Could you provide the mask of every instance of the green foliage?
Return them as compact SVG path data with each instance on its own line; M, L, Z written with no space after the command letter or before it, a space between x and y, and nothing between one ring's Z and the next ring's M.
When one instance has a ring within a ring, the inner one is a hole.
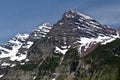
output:
M37 68L38 64L36 64L32 62L31 62L29 63L28 63L24 65L19 65L19 69L26 71L31 71Z
M64 58L61 63L58 67L57 69L59 74L57 75L57 79L55 80L67 80L65 79L69 76L67 75L70 74L73 70L73 66L75 71L75 69L76 69L78 65L73 65L73 63L78 63L80 58L80 56L76 48L70 48L66 53L64 56Z
M68 75L63 74L63 75L58 76L56 80L66 80L67 76Z
M59 57L54 57L52 56L51 58L47 58L41 65L39 68L39 74L43 73L42 74L48 73L52 73L55 69L59 63L60 59Z
M44 79L42 78L46 76L47 76L47 79L50 79L51 75L55 70L57 66L58 66L62 55L58 55L55 53L53 53L52 56L47 57L45 61L41 64L39 68L39 72L37 77L36 80Z
M120 65L119 61L120 63L120 56L119 58L120 53L118 53L117 54L119 56L114 56L116 55L116 52L119 52L120 49L118 47L120 46L120 39L118 39L114 41L110 43L109 43L106 45L100 45L94 50L86 56L83 58L86 59L86 62L90 62L90 65L92 63L93 65L96 61L97 62L102 65L104 66L105 64L110 65L112 66L113 64L119 66ZM115 53L115 51L114 51L117 47L118 48Z
M64 59L65 63L66 61L70 63L71 63L75 61L78 61L80 58L80 56L78 52L75 48L70 48L66 53Z

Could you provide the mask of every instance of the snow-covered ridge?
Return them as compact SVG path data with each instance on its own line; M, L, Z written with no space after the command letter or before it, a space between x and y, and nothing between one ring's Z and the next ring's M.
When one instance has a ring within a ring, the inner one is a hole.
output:
M45 23L39 26L35 29L34 29L30 35L31 38L34 39L40 39L41 37L45 37L47 33L51 30L52 26L50 23Z
M72 37L68 40L67 41L69 42L66 44L71 45L73 44L71 43L79 43L74 45L76 46L80 46L79 47L78 51L79 49L80 54L84 53L84 54L88 52L94 48L95 48L98 43L105 44L114 40L119 37L117 33L116 34L116 30L110 27L111 26L103 25L91 17L87 15L73 10L68 10L70 11L65 12L61 20L59 20L57 24L58 28L54 28L54 29L55 30L51 31L53 36L54 34L54 33L60 34L60 38L58 35L57 39L61 40L61 36L66 38L67 39L67 37ZM66 49L63 49L67 47L65 47L61 48L60 46L55 48L56 52L59 51L57 52L65 54L64 50ZM61 42L63 41L64 44L64 38ZM56 32L53 31L57 30ZM89 47L89 51L88 49ZM58 30L58 33L57 32ZM55 36L56 38L56 35Z
M22 34L18 33L18 34L14 36L16 37L14 37L7 42L1 45L0 46L0 58L8 58L12 61L20 61L26 59L27 55L27 51L33 44L35 42L28 39L32 36L33 36L32 39L40 39L41 37L45 37L46 35L50 30L52 25L51 25L48 23L44 23L43 25L39 26L35 29L34 29L32 33L34 34L30 35L32 34L28 35L30 34ZM23 49L25 49L23 53L22 53L18 50L22 48Z
M118 38L120 38L118 32L117 35L103 36L100 35L96 38L90 38L82 37L76 42L75 41L75 45L77 43L80 43L79 48L80 49L78 49L80 54L82 54L81 51L82 51L82 47L84 47L84 51L85 51L89 48L90 48L92 44L94 44L101 43L99 44L104 45L113 41Z
M45 31L51 29L51 26L53 26L49 23L45 23L43 24L39 26L37 26L39 27L33 30L34 31L43 31L47 32L49 31Z
M0 51L1 55L0 53L0 58L10 58L10 60L13 60L11 61L16 60L18 59L19 61L21 58L24 59L22 57L26 55L19 56L19 57L15 55L17 54L19 49L20 49L22 45L26 40L29 36L29 34L18 34L13 38L9 40L9 41L5 43L0 46Z
M18 33L15 37L18 39L22 40L20 41L25 41L29 36L29 34L22 34Z
M1 45L0 46L0 58L8 58L12 61L16 61L14 60L19 61L26 59L27 55L27 49L29 49L33 44L35 42L28 39L29 38L32 36L33 36L32 39L40 39L41 37L45 37L46 35L50 30L52 25L51 25L48 23L44 23L43 25L39 26L35 29L33 30L32 35L30 34L31 35L27 34L19 34L19 33L14 37L7 42ZM19 52L19 49L22 49L21 48L26 50L22 53Z
M91 18L91 17L84 14L76 11L77 14L85 18L86 19L93 20L93 18Z
M67 12L66 12L65 16L68 18L74 18L76 14L77 15L78 15L85 19L92 20L94 19L89 16L79 12L71 9Z

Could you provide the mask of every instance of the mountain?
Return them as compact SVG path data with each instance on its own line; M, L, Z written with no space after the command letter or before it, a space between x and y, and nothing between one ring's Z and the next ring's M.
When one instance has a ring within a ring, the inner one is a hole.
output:
M13 60L10 55L10 59L8 60L7 58L7 60L2 57L1 67L0 74L3 80L89 80L113 80L114 77L119 80L119 60L120 62L119 54L119 50L120 42L119 35L118 31L117 31L109 26L105 25L103 25L94 19L89 16L79 12L73 10L69 10L63 14L62 19L59 20L56 24L52 25L48 23L44 23L43 25L39 26L30 33L24 40L22 38L21 44L18 49L16 46L15 50L18 51L14 54L18 57ZM6 49L8 48L3 45L1 45L0 50L1 54L0 56L2 56L3 51L8 57L9 51L8 54ZM108 71L110 72L114 71L114 73L118 72L117 76L104 71ZM112 68L112 63L116 67ZM15 46L11 45L9 46L13 47ZM5 67L2 66L4 65ZM107 76L109 77L104 77ZM7 42L6 45L7 46Z
M104 45L115 40L115 39L119 38L118 32L110 27L109 26L100 24L99 22L92 18L88 16L83 14L76 11L71 10L65 13L64 14L61 20L60 20L55 24L53 26L49 33L43 38L39 40L30 48L28 58L32 61L37 63L37 60L39 60L41 65L40 65L38 69L38 73L36 76L36 80L41 80L48 79L52 78L49 76L53 75L55 78L56 79L60 77L68 76L69 78L69 74L73 71L70 71L71 64L76 65L80 62L79 61L80 58L85 56L93 50L100 44ZM74 69L73 72L75 71ZM63 80L65 79L60 79ZM50 67L47 67L48 66Z
M65 13L64 14L61 20L60 20L55 24L53 26L49 33L48 33L44 39L40 40L35 44L41 51L44 50L51 51L52 48L55 48L60 50L61 53L62 51L64 55L66 51L67 51L69 47L74 46L78 47L79 53L83 56L90 52L98 43L105 44L114 40L119 36L116 30L111 28L111 27L104 25L101 24L92 18L88 16L83 14L76 11L71 10ZM42 45L42 47L40 46L38 45Z

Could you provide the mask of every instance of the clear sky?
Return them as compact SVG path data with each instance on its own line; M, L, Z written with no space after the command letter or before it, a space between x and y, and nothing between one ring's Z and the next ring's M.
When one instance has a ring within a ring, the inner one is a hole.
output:
M73 9L83 13L87 14L97 20L103 24L111 25L111 26L115 27L120 25L120 0L0 0L0 44L6 41L10 38L14 36L15 34L20 33L29 33L35 28L39 25L45 22L49 22L52 24L56 23L62 16L64 12L70 10L68 9Z

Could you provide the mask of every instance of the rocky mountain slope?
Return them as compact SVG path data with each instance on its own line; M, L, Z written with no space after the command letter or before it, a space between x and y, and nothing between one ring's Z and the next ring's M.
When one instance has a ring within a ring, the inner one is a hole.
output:
M48 23L44 23L44 24L39 26L35 29L31 32L33 33L27 34L18 34L7 42L1 45L0 46L0 58L1 62L0 60L1 69L0 71L3 71L0 73L1 77L5 74L3 70L5 68L9 66L9 67L13 67L17 65L18 64L23 64L28 61L30 60L28 59L27 58L28 53L27 52L28 50L33 44L37 39L41 39L42 37L46 37L45 36L49 31L50 30L52 25L51 25Z
M52 26L48 23L44 23L44 24L38 27L31 32L33 33L27 34L19 34L19 33L14 37L7 42L1 45L0 46L0 58L4 58L9 57L11 61L14 61L18 59L19 58L13 59L15 58L18 53L19 55L19 51L20 53L22 49L20 48L28 49L32 46L33 42L37 40L37 39L41 39L41 38L46 36L46 34L50 31L51 27Z
M15 55L17 54L19 49L29 36L29 34L18 34L13 38L9 40L9 41L5 43L0 46L0 58L6 58L7 57L11 59L9 60L15 61L13 60L18 60L19 61L17 56ZM20 61L21 60L20 57L21 59L24 55L23 56L19 56Z
M114 80L119 80L118 74L119 75L120 74L119 67L119 45L120 47L119 39L119 35L117 31L109 26L100 24L99 22L92 18L82 13L72 10L71 10L64 13L62 19L57 22L56 24L52 25L46 23L34 30L22 41L20 46L15 48L16 51L14 60L12 60L10 55L9 57L8 54L14 55L13 54L9 52L7 53L6 47L3 46L5 45L1 45L0 50L1 54L0 56L2 56L3 52L8 56L7 60L6 57L1 57L1 69L0 73L1 77L2 80L89 80L113 80L114 77L116 79ZM109 72L113 72L111 71L118 72L117 76L109 73ZM109 64L115 64L114 68ZM14 47L13 44L12 47ZM22 56L24 55L25 57Z
M94 19L88 16L83 14L76 11L71 10L65 13L64 14L61 20L58 21L53 27L50 32L47 36L48 37L50 38L48 39L54 39L55 41L59 41L60 45L57 46L60 48L62 48L62 46L72 46L74 42L74 45L80 43L78 44L82 44L79 47L79 53L83 55L85 55L83 54L89 52L89 47L92 46L93 48L94 44L100 43L104 44L109 41L114 40L117 36L118 38L118 34L115 29L113 29L110 27L106 25L103 25L98 22Z

